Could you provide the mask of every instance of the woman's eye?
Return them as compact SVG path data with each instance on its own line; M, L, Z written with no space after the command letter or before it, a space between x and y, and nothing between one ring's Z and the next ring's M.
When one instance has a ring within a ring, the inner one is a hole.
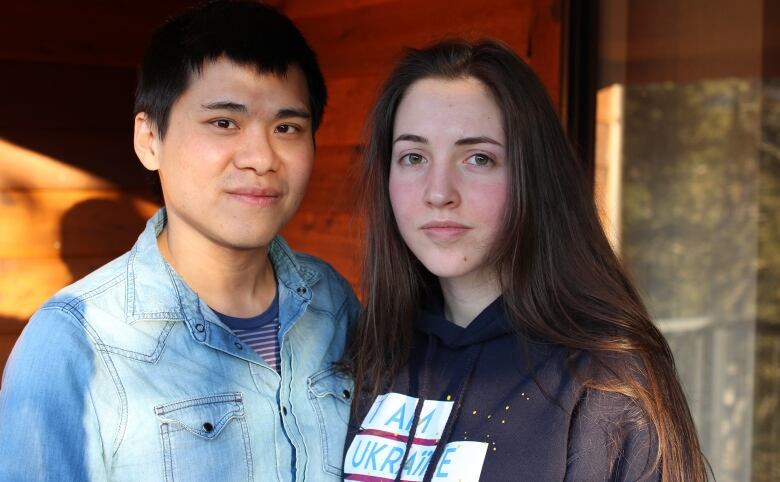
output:
M480 166L487 166L494 162L490 157L484 154L474 154L468 158L466 162L473 165Z
M225 119L217 119L219 120L212 121L212 124L217 127L221 129L231 129L236 127L236 124L232 121Z
M283 134L296 132L298 129L297 127L292 125L286 124L281 124L275 128L274 132Z
M417 165L423 163L424 159L421 154L414 153L410 153L401 157L401 163L409 165Z

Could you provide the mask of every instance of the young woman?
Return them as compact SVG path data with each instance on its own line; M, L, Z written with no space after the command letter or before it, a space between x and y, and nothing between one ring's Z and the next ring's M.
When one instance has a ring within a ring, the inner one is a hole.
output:
M696 433L668 346L648 317L647 311L604 236L582 168L572 152L543 86L528 66L508 48L489 40L474 44L454 40L408 53L388 79L371 117L363 180L367 227L363 313L346 361L357 383L344 467L345 480L478 480L579 481L628 480L698 481L707 479Z

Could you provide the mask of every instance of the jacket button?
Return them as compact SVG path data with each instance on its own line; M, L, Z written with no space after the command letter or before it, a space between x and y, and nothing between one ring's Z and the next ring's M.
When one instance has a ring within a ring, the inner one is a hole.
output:
M351 395L349 390L345 389L344 388L343 392L342 392L345 399L349 399Z
M196 332L197 331L202 333L203 331L204 333L205 327L203 324L199 323L195 325Z
M306 293L307 291L308 290L304 287L299 287L296 289L297 293L302 295Z
M214 428L212 424L208 422L207 422L203 424L203 430L208 433L212 432Z
M243 345L241 343L237 342L234 343L236 344L234 344L236 348L240 350L243 349Z

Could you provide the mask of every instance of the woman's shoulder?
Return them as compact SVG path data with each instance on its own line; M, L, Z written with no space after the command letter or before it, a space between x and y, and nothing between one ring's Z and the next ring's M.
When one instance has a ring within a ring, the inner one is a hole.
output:
M640 402L635 391L649 389L641 356L625 353L596 356L590 353L584 353L579 356L578 396L572 409L569 432L568 472L574 480L589 479L593 476L601 475L610 480L660 480L660 471L656 463L659 445L657 431Z
M595 477L601 480L660 480L660 471L656 463L658 451L658 436L655 428L635 399L622 393L592 388L584 390L572 413L569 431L567 466L567 480L590 480Z

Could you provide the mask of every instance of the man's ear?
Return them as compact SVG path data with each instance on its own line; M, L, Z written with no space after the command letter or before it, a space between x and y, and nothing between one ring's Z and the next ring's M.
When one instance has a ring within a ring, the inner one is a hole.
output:
M146 113L141 112L135 115L134 124L134 149L140 161L147 170L154 171L158 170L160 166L159 157L160 141L156 125L151 120Z

